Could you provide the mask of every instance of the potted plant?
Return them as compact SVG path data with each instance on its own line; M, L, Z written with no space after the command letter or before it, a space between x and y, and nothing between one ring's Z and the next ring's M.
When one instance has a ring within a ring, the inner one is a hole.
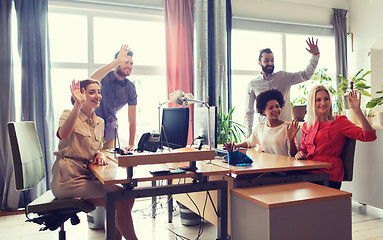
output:
M343 93L344 95L349 93L350 90L354 90L359 93L360 93L365 96L370 97L371 97L371 94L365 90L371 88L371 86L368 86L365 82L367 81L364 79L367 75L371 74L371 71L366 71L362 76L358 77L363 71L365 69L360 69L354 77L349 76L349 79L346 79L346 78L342 76L337 76L342 80L339 84L339 92Z
M370 107L369 111L368 109L364 109L363 112L364 115L370 124L373 125L373 119L375 116L374 112Z
M371 71L367 71L363 73L364 69L360 69L353 77L349 76L347 80L344 76L338 76L338 78L342 80L339 84L339 89L335 94L339 96L343 102L344 108L344 113L345 111L347 117L353 122L357 124L360 122L358 120L354 113L350 110L350 108L348 104L348 95L350 91L354 90L364 96L371 97L371 94L366 90L371 88L372 87L368 85L364 82L366 82L365 77L370 74L371 74Z
M220 144L228 142L233 142L237 143L241 141L241 136L245 137L245 135L244 126L238 123L231 120L233 112L234 112L235 108L230 109L228 113L224 115L221 99L220 97L219 100L217 115L217 144Z
M383 96L379 96L381 97L376 97L372 99L366 104L366 108L370 108L371 109L377 106L379 106L383 104ZM379 112L378 115L378 121L379 125L383 126L383 112ZM376 94L383 94L383 84L382 86L382 90L376 92Z
M305 84L300 84L298 87L298 91L302 92L302 95L299 96L294 98L290 103L292 108L292 118L297 120L300 121L304 121L304 119L307 109L306 105L307 103L307 98L308 94L307 85Z

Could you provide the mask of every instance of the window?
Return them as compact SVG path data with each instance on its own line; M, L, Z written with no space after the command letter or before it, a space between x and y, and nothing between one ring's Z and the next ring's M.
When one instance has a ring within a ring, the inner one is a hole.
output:
M309 62L311 55L304 49L307 47L306 40L308 36L313 37L318 39L318 44L321 54L317 69L328 68L327 72L335 82L335 74L336 70L335 57L335 48L334 37L326 32L326 34L317 36L313 34L282 33L272 29L269 31L259 31L249 28L245 29L233 21L232 40L232 106L236 108L233 114L233 121L240 123L244 123L244 118L246 106L246 92L248 83L253 79L260 74L261 68L258 63L259 51L265 48L269 48L273 51L275 58L275 71L285 70L290 72L303 71ZM298 86L291 87L291 100L298 94Z
M130 9L129 7L114 8L108 11L109 5L102 10L90 7L84 8L84 5L71 7L64 7L51 4L49 8L49 27L50 49L52 66L51 71L52 75L53 99L56 127L60 116L64 109L71 109L69 85L73 79L80 80L87 79L95 70L114 60L114 55L120 48L123 43L127 43L134 53L133 59L134 63L132 74L127 78L135 84L138 96L136 144L142 133L158 130L158 102L164 102L167 98L165 27L162 10L147 10L141 12L139 8ZM128 107L126 106L118 112L120 141L122 145L127 145L129 136L128 121ZM156 13L149 14L153 11Z

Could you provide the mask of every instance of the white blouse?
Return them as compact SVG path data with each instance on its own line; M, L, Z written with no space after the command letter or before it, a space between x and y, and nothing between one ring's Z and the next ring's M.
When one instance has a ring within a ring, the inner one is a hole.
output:
M254 145L259 144L266 153L269 153L289 156L289 141L287 135L287 126L291 123L285 122L280 125L276 127L269 127L264 123L258 123L254 128L249 138L245 140L249 147Z

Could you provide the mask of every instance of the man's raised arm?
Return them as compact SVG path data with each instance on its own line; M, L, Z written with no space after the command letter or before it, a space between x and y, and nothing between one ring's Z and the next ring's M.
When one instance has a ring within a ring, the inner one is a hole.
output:
M100 68L93 73L90 78L94 79L95 80L100 81L112 70L118 66L122 63L127 61L128 60L128 56L127 53L131 50L129 49L127 44L123 44L117 57L110 63Z

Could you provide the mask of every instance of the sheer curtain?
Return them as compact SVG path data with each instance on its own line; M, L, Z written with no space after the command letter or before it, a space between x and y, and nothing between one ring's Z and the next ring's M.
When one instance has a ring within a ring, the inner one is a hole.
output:
M53 161L53 155L54 119L52 100L50 76L49 56L48 29L47 17L48 11L48 4L47 0L14 0L15 7L17 18L18 46L18 51L21 63L21 103L22 121L34 121L37 129L42 150L46 162L46 178L35 188L30 191L28 197L25 201L31 201L45 192L49 187L51 168ZM5 182L5 187L2 198L2 209L17 209L19 201L20 194L15 191L12 173L12 167L11 160L8 153L6 158L2 158L2 164L6 167ZM2 87L2 100L5 96L9 96L7 101L2 101L2 105L5 102L10 105L8 109L2 106L2 116L6 115L13 116L1 122L1 128L4 132L5 121L14 120L14 97L12 93L13 79L11 75L12 67L10 64L4 73L10 73L2 79L2 86L8 86L8 89ZM4 31L3 39L5 34L10 40L10 31ZM3 9L4 1L2 1L2 8L1 15L3 18ZM9 44L8 48L10 59L10 49L12 49ZM10 151L8 144L6 152ZM5 132L2 137L7 136Z
M13 172L7 127L7 122L15 120L15 111L14 92L12 68L11 45L11 18L12 0L2 0L0 3L0 71L0 113L0 161L0 201L1 209L16 209L18 204L18 199L19 193L16 192L13 180Z
M181 0L177 1L169 0L165 0L164 3L165 16L166 32L167 60L168 93L171 93L178 89L182 90L186 93L193 93L194 64L193 61L193 33L194 29L193 22L193 8L194 0ZM193 119L193 109L190 104L189 107L191 110L190 119ZM189 128L189 133L193 133L192 126L191 124ZM191 142L192 134L189 134L189 138L188 142ZM171 106L175 106L173 103Z
M336 68L337 70L336 75L338 76L340 75L346 78L347 78L347 69L348 65L347 60L347 20L346 16L347 14L347 10L341 9L333 9L333 15L332 22L334 30L335 45L336 57ZM337 79L337 83L339 83L340 79L338 77Z
M51 175L51 169L53 161L53 154L54 148L53 143L54 131L54 114L52 100L50 70L49 48L48 33L48 0L14 0L18 23L18 49L21 61L21 73L22 119L25 121L34 121L35 123L46 165L46 175L45 182L42 182L41 186L30 194L32 198L40 195L48 189Z

